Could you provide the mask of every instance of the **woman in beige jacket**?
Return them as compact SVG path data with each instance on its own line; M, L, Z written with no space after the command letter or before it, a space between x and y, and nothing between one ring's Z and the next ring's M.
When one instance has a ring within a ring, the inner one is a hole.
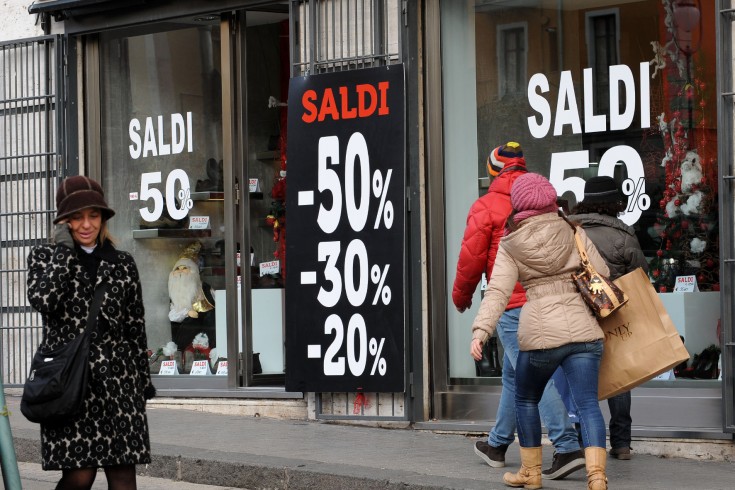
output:
M503 478L507 486L531 489L541 488L541 426L538 404L546 384L556 369L561 366L569 382L571 394L579 408L588 477L588 489L607 489L605 470L606 456L605 424L597 400L599 366L603 348L603 333L593 314L575 288L570 275L581 266L572 228L558 213L555 190L546 178L538 174L528 173L515 181L510 194L515 214L509 219L509 232L501 241L491 278L472 328L471 354L476 360L482 357L482 346L491 336L517 281L524 286L528 300L521 312L518 333L520 350L516 370L516 410L522 465L518 474L506 473ZM605 262L582 229L578 229L592 264L602 275L610 273Z

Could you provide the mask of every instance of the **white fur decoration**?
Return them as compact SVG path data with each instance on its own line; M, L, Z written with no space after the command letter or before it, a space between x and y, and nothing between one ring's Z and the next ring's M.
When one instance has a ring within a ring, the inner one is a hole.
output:
M178 348L176 344L172 341L170 341L163 346L162 347L162 352L164 355L169 356L173 355L177 352Z
M208 341L208 337L205 333L201 332L202 333L197 334L194 339L192 343L192 347L208 348L209 344Z
M688 198L686 203L682 204L680 207L681 212L687 215L697 214L699 212L703 196L702 191L697 191Z
M668 218L672 218L676 217L678 213L678 209L674 201L676 201L673 199L666 203L666 214Z
M682 182L681 186L682 192L687 193L691 192L693 185L700 184L702 179L702 169L699 156L696 151L688 151L684 160L681 165L681 170Z
M690 250L694 253L701 253L705 250L706 246L706 242L696 237L691 240L690 245Z

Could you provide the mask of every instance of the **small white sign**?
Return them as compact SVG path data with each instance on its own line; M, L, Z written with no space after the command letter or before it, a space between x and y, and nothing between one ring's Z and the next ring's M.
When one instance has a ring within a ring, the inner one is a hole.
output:
M261 277L268 274L276 274L280 273L280 260L275 260L273 261L263 262L259 264L259 271Z
M261 192L261 188L260 186L259 179L257 178L250 178L249 181L249 192L253 193L254 192Z
M161 364L160 369L158 375L178 375L177 362L174 360L164 360Z
M139 199L139 195L138 192L132 192L130 193L129 194L129 200L134 201L132 200L137 200Z
M210 221L209 216L190 216L189 221L189 229L209 229Z
M671 380L675 379L675 375L673 369L668 371L667 371L653 378L653 380Z
M485 291L487 287L488 283L487 280L486 275L483 271L481 278L480 289L481 291Z
M677 276L675 283L674 292L699 292L696 276L694 275L688 275L686 276Z
M217 368L216 375L227 375L228 373L228 362L226 361L220 361Z
M190 375L196 375L200 376L205 375L203 376L212 375L209 367L209 362L206 360L197 360L193 362L191 372L190 370Z

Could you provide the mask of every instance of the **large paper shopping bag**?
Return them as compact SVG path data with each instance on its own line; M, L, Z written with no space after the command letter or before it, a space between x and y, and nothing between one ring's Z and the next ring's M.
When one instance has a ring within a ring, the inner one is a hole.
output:
M627 294L629 300L623 307L608 317L598 320L605 335L604 348L600 369L598 399L603 400L629 390L672 368L681 362L690 358L676 328L643 269L639 268L613 281Z

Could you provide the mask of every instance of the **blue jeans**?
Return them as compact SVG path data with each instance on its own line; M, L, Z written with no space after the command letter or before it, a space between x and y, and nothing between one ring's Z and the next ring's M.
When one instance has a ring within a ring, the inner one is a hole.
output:
M609 424L610 442L610 446L615 449L624 448L630 448L631 440L631 429L632 421L630 413L631 409L631 393L628 391L607 399L611 417Z
M600 340L595 342L567 344L553 349L526 351L519 352L516 368L517 377L516 390L516 411L519 439L521 447L537 447L541 445L541 422L539 414L540 403L546 384L560 365L567 378L572 399L579 412L584 447L606 447L606 437L605 423L598 402L598 379L600 362L604 343Z
M496 424L488 435L488 444L496 447L510 444L514 442L516 427L516 410L515 406L516 388L516 363L519 353L519 347L517 337L518 324L521 307L505 311L502 315L497 326L497 334L504 349L502 379L502 390L496 418ZM539 404L539 409L550 438L557 453L568 453L580 450L576 431L568 416L563 402L553 382L547 383Z

